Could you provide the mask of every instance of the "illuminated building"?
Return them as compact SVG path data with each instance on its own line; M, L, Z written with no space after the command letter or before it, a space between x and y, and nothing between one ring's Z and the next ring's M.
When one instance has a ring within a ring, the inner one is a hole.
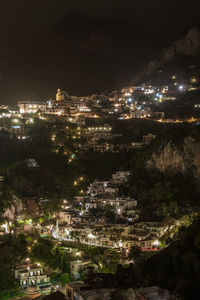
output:
M58 89L56 95L56 101L64 101L69 99L69 94L67 92L63 91L60 90L62 89Z
M21 287L25 287L33 285L37 285L41 287L49 287L51 286L50 277L48 277L43 268L36 265L25 265L21 266L17 266L15 270L15 279L18 280Z
M130 95L133 93L134 89L134 87L132 86L127 86L129 87L125 87L120 91L125 94Z
M64 116L69 114L70 112L70 106L71 102L68 93L59 89L58 88L56 95L56 100L51 99L47 101L47 105L46 114L48 114L60 116Z
M71 210L66 210L58 212L58 216L60 223L67 223L69 225L73 224L73 222L72 218L76 216L75 212Z
M87 265L88 267L91 263L91 261L83 261L77 260L79 261L71 261L70 263L71 275L76 279L80 278L80 274L83 270L87 269Z
M85 131L85 136L89 138L90 139L91 137L96 139L97 140L102 139L100 138L105 139L109 139L113 136L112 135L111 133L112 129L109 124L105 124L102 126L88 127Z
M19 103L18 101L19 112L22 114L31 113L35 113L39 111L39 110L43 112L46 110L46 104L45 102L25 101L20 101Z

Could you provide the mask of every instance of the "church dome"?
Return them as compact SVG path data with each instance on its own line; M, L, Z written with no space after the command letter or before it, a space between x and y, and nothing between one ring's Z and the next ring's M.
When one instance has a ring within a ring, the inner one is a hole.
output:
M31 285L27 287L25 291L26 296L32 298L32 299L37 297L40 296L41 292L39 287L36 285Z

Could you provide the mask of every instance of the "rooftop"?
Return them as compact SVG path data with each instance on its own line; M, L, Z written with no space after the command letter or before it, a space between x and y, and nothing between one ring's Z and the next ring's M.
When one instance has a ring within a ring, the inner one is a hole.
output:
M66 286L68 286L74 289L84 287L87 285L83 282L81 281L74 281L76 282L67 283Z
M43 299L48 300L55 300L53 299L58 300L65 300L66 299L64 294L62 292L58 291L56 292L44 297Z
M139 294L143 295L146 299L151 300L170 300L171 298L170 294L168 290L162 289L161 288L157 286L152 286L154 287L149 287L143 288L138 290Z
M27 267L30 267L30 269L36 269L40 268L41 270L41 267L36 264L32 264L26 263L28 264L18 265L15 267L15 270L26 271L27 271Z
M87 290L81 291L80 294L83 298L84 299L103 300L106 299L110 299L111 292L115 291L113 290L115 289L111 289L101 288L102 289L97 289Z

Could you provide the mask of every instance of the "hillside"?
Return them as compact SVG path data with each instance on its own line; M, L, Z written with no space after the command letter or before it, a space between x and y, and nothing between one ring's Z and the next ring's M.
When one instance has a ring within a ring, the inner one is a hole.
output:
M176 291L181 297L181 299L192 299L194 300L199 299L199 295L200 289L199 290L200 270L200 220L198 219L183 233L180 239L150 258L143 267L142 271L140 275L141 284L147 286L158 285L164 288L166 288L172 291Z
M162 72L162 68L171 65L173 71L173 65L177 71L177 66L181 63L178 61L188 59L188 57L195 57L195 63L199 62L200 50L200 28L194 28L189 30L187 34L181 39L174 42L168 47L164 48L158 56L153 59L139 72L133 77L132 82L134 84L142 80L148 80L154 78L158 72L158 71Z
M193 118L195 118L199 119L200 117L200 106L199 108L200 100L200 91L198 90L196 91L192 91L181 94L178 95L176 100L172 101L165 101L161 104L159 106L159 110L165 112L165 118L170 119L180 119L185 120Z

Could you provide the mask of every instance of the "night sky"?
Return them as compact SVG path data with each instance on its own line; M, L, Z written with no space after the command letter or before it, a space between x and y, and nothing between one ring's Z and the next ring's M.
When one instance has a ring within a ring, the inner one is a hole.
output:
M0 54L0 103L15 103L20 100L45 100L49 97L54 96L56 88L63 88L73 95L86 95L96 91L107 90L118 88L124 85L128 85L131 79L151 58L156 56L163 47L168 46L171 42L184 36L188 29L199 25L199 14L198 1L183 1L179 0L169 1L153 0L127 1L95 0L91 1L83 0L78 1L74 0L2 0L0 4L0 33L1 37Z

